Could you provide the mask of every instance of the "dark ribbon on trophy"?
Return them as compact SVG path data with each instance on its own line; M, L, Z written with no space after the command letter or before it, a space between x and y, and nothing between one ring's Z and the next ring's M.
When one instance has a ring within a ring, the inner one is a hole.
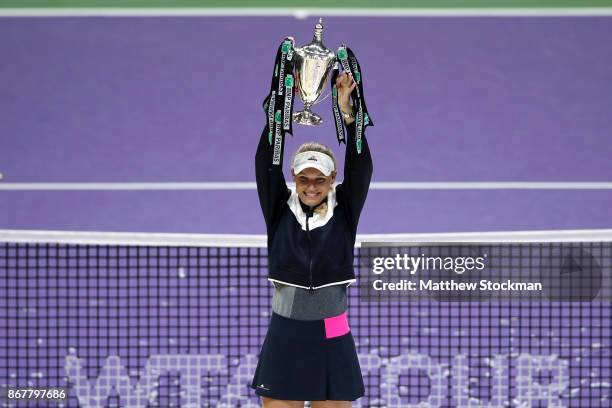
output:
M342 116L340 112L338 101L338 93L336 85L335 85L339 70L335 68L332 72L331 81L330 79L332 90L332 106L334 122L338 140L339 144L343 142L346 143L345 138L344 128L344 124Z
M293 134L292 124L293 106L294 97L293 58L294 53L293 40L287 36L278 48L275 61L275 66L271 84L270 92L265 99L263 103L263 108L267 118L266 129L270 145L274 145L272 164L277 165L282 164L283 145L286 132Z
M361 154L362 146L362 137L365 127L374 125L367 111L363 89L363 78L360 66L354 54L351 49L345 46L340 46L337 53L337 58L345 72L351 73L357 85L351 94L354 103L353 108L355 116L356 128L356 135L355 140L357 152ZM339 143L346 142L344 131L344 123L341 118L340 109L338 104L337 93L335 82L339 71L334 69L331 80L332 92L332 107L337 135Z

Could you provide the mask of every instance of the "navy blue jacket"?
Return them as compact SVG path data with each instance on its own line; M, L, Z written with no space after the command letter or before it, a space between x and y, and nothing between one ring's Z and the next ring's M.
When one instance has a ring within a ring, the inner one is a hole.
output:
M354 122L347 126L347 142L343 182L330 192L327 199L328 207L327 216L320 216L300 201L296 193L287 187L281 166L272 165L272 157L274 146L269 143L266 127L262 133L255 157L256 177L259 198L267 228L269 280L307 289L314 289L337 284L350 284L356 280L353 268L354 247L358 222L368 191L373 169L369 148L364 131L362 135L362 152L358 155L355 144L356 127Z

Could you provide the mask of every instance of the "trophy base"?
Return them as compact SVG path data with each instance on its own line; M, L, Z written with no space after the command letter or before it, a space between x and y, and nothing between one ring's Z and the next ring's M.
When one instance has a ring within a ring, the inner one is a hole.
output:
M305 110L303 111L293 113L293 118L294 122L304 125L314 126L319 125L323 123L323 119L318 115L310 111Z

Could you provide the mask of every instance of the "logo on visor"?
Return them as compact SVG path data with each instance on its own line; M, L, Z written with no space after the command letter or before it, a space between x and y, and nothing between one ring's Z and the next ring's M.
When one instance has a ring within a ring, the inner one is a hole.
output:
M318 161L316 157L314 156L310 156L312 157L308 158L309 161Z

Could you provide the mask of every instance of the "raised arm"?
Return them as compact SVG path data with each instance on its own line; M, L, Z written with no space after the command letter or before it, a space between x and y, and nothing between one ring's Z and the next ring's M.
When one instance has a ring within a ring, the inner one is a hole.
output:
M346 151L344 169L344 180L337 188L339 203L343 205L349 222L354 230L356 230L361 212L366 200L373 171L373 165L367 140L365 135L365 131L362 131L361 140L361 153L358 153L356 145L356 124L354 118L345 118L345 122L347 130ZM349 96L356 84L350 75L342 74L337 79L336 83L339 94L338 101L340 108L344 113L348 113L352 111L349 100Z
M346 151L344 169L344 178L342 184L337 187L337 190L352 228L356 230L361 212L366 200L373 171L373 165L367 140L364 131L362 134L362 152L358 154L355 141L356 131L356 126L354 120L351 124L347 123L347 132Z
M269 234L273 231L273 227L278 219L283 203L287 201L290 193L287 186L282 170L282 154L280 165L272 165L272 159L274 146L269 143L268 132L268 128L266 125L262 132L255 156L256 181L260 204L262 209L267 228Z

